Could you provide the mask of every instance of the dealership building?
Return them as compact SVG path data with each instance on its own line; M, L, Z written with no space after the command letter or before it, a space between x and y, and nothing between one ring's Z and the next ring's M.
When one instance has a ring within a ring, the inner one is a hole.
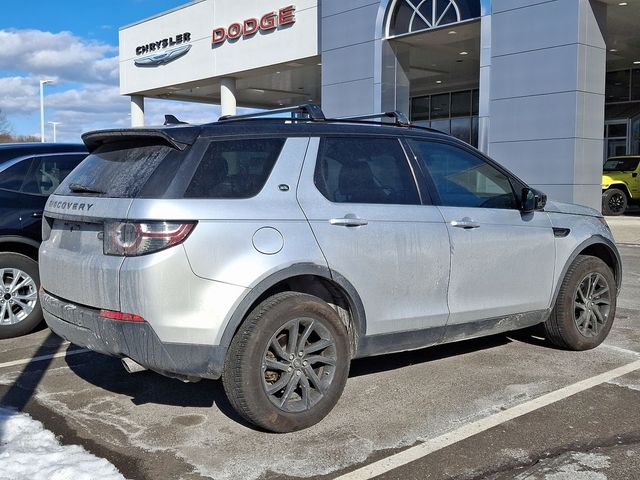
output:
M444 131L474 145L553 198L600 208L602 161L607 155L640 154L640 0L353 0L199 0L120 29L120 70L121 94L131 96L133 126L144 125L144 98L154 98L220 104L223 114L234 114L236 107L277 108L309 103L320 103L326 116L339 117L396 110L406 113L415 123Z

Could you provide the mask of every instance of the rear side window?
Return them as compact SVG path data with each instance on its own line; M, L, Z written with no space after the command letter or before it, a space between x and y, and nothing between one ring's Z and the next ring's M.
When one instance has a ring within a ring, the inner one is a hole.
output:
M212 142L206 151L184 195L185 198L223 199L239 199L252 197L258 194L265 184L281 152L285 142L285 138L270 138L266 139L247 139Z
M22 189L23 192L32 194L48 196L53 193L64 179L81 161L86 155L50 155L35 158L34 165L26 179Z
M33 160L32 158L20 161L0 173L0 189L15 191L19 191L24 183L25 179Z
M335 203L404 204L420 205L420 199L414 179L405 154L399 140L391 138L338 137L323 139L321 145L315 172L315 183L320 192L329 200Z
M56 193L60 195L91 195L115 198L137 198L154 173L168 157L182 154L170 147L137 140L133 142L126 142L101 146L84 160L62 183Z

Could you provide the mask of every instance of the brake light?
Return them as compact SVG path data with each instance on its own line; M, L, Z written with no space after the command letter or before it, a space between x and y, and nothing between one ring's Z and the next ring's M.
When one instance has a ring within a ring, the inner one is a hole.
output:
M184 241L188 236L195 226L195 222L168 222L164 221L152 222L130 222L108 221L104 223L104 231L103 250L105 255L126 256L138 256L156 252L176 245Z
M113 320L128 322L136 322L140 323L145 322L144 318L138 315L120 312L102 309L99 315L101 317Z

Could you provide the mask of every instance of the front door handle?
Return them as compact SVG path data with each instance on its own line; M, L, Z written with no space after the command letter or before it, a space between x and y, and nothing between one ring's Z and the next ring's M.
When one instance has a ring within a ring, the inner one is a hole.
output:
M458 228L467 229L475 229L480 227L480 224L474 221L467 217L466 217L461 220L457 221L453 221L451 222L451 226Z
M348 214L341 218L334 218L329 220L329 224L337 226L354 227L364 226L368 225L368 221L364 219L359 218L352 214Z

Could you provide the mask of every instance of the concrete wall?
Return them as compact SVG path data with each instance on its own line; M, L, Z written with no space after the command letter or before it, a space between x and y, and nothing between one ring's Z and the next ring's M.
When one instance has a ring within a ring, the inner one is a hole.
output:
M606 18L606 7L598 2L586 0L492 0L491 33L489 154L534 186L544 191L552 198L600 209L603 138L606 53L603 31Z
M321 0L320 5L321 38L320 49L322 56L322 104L324 112L329 116L343 116L373 113L379 102L376 97L376 91L380 91L380 80L376 86L375 78L379 63L376 58L376 52L382 37L382 30L377 28L378 17L382 8L380 0L354 0L347 2L343 0Z

